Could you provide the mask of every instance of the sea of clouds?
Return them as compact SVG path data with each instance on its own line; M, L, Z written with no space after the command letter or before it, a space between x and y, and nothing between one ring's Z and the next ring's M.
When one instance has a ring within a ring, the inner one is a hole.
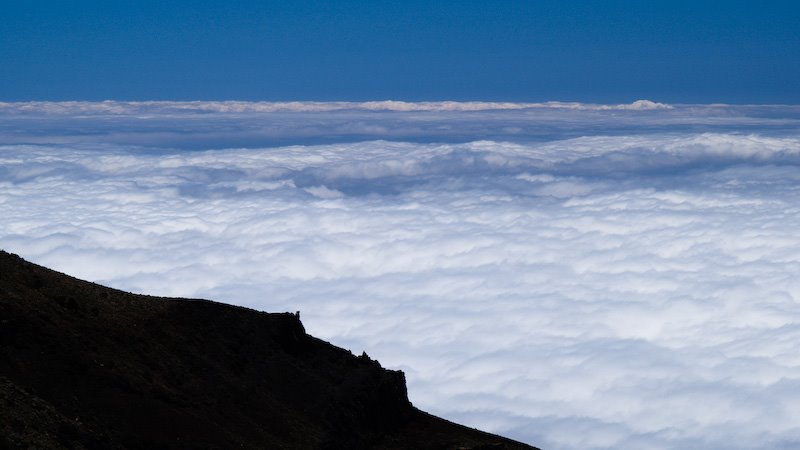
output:
M403 104L399 106L294 104L291 109L236 102L146 103L0 103L0 248L66 273L126 290L156 295L203 297L269 311L301 311L307 332L406 372L411 402L429 412L549 449L798 448L800 440L800 108L788 106L665 105L651 102L630 106L527 104Z

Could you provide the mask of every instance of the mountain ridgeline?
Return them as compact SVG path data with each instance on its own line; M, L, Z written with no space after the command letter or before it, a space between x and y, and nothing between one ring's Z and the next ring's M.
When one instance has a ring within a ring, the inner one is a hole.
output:
M15 255L0 251L0 449L35 448L92 449L234 449L534 449L527 445L449 422L415 409L408 400L403 372L384 369L364 353L360 357L307 334L296 314L262 312L204 300L174 299L137 295L82 281L28 262Z

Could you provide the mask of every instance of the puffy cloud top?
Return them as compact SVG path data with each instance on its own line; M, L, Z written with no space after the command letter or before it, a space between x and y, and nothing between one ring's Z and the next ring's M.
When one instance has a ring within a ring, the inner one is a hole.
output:
M471 129L467 112L424 116L425 130L454 126L467 135L459 141L429 139L406 143L392 134L396 127L409 128L420 118L387 111L365 122L374 140L249 148L173 149L166 133L206 136L201 130L213 129L222 145L237 141L232 112L194 122L195 112L158 111L159 132L131 117L58 120L38 112L19 122L7 115L0 160L0 247L68 273L137 292L210 298L272 311L301 310L308 331L407 372L410 399L423 409L547 448L574 449L627 448L794 448L800 444L800 360L795 351L800 338L800 235L800 141L792 108L679 107L647 112L571 110L532 116L525 110L499 112L492 127L513 126L548 129L540 134L505 134L503 140L486 138L486 125ZM313 136L362 120L346 111L319 114ZM293 128L301 120L275 111L248 115L247 119Z

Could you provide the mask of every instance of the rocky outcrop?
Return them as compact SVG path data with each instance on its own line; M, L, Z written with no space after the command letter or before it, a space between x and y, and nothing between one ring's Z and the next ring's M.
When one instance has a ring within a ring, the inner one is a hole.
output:
M515 442L447 422L416 410L408 400L403 372L387 370L365 355L359 357L307 334L297 314L267 313L204 300L170 299L136 295L78 280L30 263L14 255L0 251L0 448L353 448L531 448Z

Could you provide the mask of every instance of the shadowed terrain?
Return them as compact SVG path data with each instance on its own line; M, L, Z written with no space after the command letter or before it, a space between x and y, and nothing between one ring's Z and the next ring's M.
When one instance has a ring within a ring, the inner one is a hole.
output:
M288 313L271 314L204 300L172 299L135 295L82 281L28 262L15 255L0 251L0 449L33 448L229 448L528 449L532 447L445 421L415 409L408 400L403 372L384 369L364 353L360 357L306 334L299 317Z

